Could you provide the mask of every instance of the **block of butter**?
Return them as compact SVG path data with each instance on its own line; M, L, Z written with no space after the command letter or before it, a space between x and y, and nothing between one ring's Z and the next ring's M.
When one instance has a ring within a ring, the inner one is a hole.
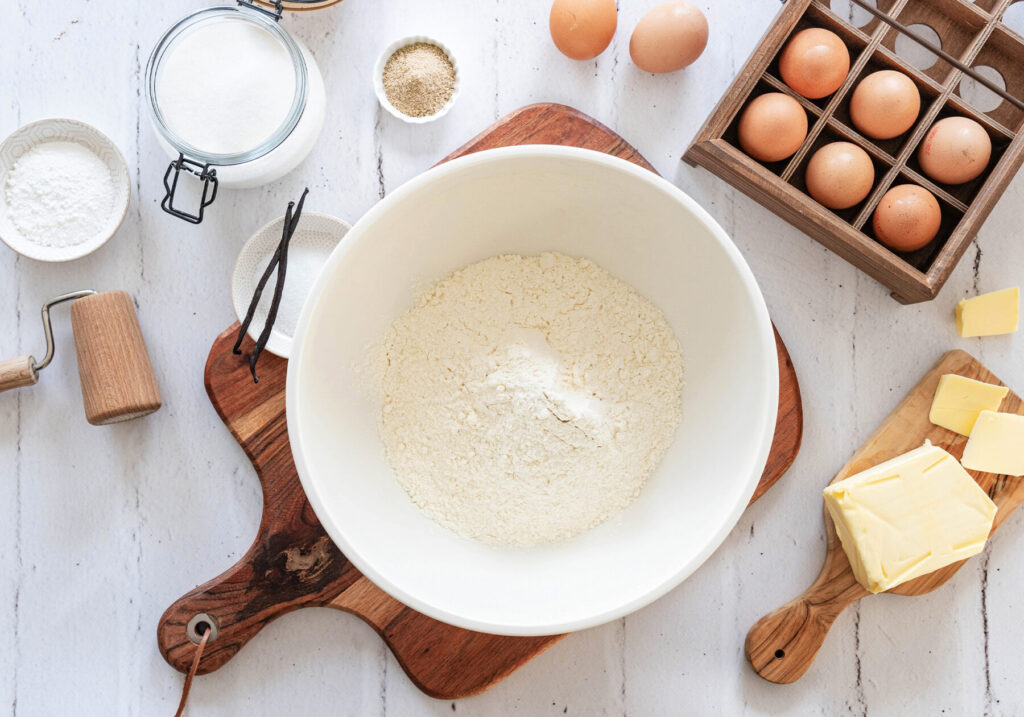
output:
M1014 287L963 300L958 303L955 311L957 328L962 337L978 337L1014 333L1018 330L1020 288Z
M923 446L828 486L824 492L825 503L858 582L873 593L887 590L909 580L979 553L983 548L992 527L996 506L953 456L928 442Z
M1024 475L1024 416L1014 414L983 411L978 418L964 451L962 462L963 466L972 470L1018 477Z
M1007 387L993 385L954 374L944 374L940 379L933 400L928 419L933 423L965 436L969 436L981 411L997 411L1009 390Z

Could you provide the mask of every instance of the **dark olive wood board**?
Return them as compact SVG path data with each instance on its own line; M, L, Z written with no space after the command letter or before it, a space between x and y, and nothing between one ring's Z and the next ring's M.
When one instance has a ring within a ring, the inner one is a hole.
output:
M226 663L271 620L303 607L328 607L349 612L365 620L381 635L413 683L429 696L445 699L462 698L484 691L561 639L562 635L526 638L481 634L444 624L408 608L375 586L348 561L326 534L304 494L293 461L287 433L285 403L286 360L267 354L260 359L260 383L252 383L246 362L253 343L247 339L240 357L230 352L238 329L237 323L216 338L205 371L205 385L212 404L253 463L263 490L263 514L254 544L235 566L177 600L161 617L157 632L159 649L171 666L185 673L193 663L196 647L187 634L188 621L203 613L217 623L217 637L208 643L197 672L210 673ZM619 156L653 171L651 165L617 134L573 108L544 104L526 107L507 116L443 161L488 148L521 144L554 144L579 146ZM790 466L799 450L803 423L798 381L786 347L776 333L780 370L780 404L775 438L766 469L751 502L772 486Z
M746 641L746 654L755 671L766 680L777 683L791 683L800 678L811 665L833 622L846 607L872 594L856 581L831 519L825 508L827 550L823 567L817 579L803 594L759 620L749 631ZM944 355L909 393L831 481L838 481L920 446L927 440L961 458L967 438L931 423L927 417L941 375L951 373L993 384L1004 385L979 362L964 351L954 350ZM1001 475L969 471L998 507L992 531L996 530L1024 499L1024 480ZM967 561L960 561L897 586L890 593L908 596L926 594L945 584ZM1000 411L1024 415L1024 402L1011 391L1004 400Z

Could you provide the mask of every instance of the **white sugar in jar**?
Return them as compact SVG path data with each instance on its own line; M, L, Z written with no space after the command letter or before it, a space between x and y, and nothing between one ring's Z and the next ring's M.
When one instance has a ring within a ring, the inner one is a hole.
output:
M205 208L215 200L218 187L239 188L259 186L277 180L292 170L308 155L322 128L325 110L325 91L319 68L308 49L279 25L279 14L247 3L207 9L188 15L169 29L155 47L147 67L146 90L152 121L159 141L172 160L165 176L164 210L193 223L201 222ZM194 206L181 206L188 201L177 196L178 183L190 174L202 181L201 197L192 200Z

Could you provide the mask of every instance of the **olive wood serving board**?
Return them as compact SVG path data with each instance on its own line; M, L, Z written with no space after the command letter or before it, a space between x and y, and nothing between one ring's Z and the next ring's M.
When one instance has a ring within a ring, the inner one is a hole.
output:
M777 683L791 683L800 678L811 665L833 622L846 607L872 594L856 581L831 519L822 502L827 539L827 550L823 567L815 582L800 596L762 618L749 630L745 645L746 655L755 671L764 679ZM932 400L941 375L951 373L993 384L1004 385L976 359L964 351L955 350L945 354L911 391L841 469L832 482L838 481L920 446L928 439L960 460L967 438L931 423L928 418ZM996 530L1024 499L1024 479L973 471L969 471L998 507L992 530ZM960 561L897 586L887 592L907 596L920 595L934 590L947 582L967 561ZM1002 412L1024 414L1024 404L1019 396L1010 391L1000 408Z
M159 649L171 666L186 673L194 659L196 646L187 635L187 623L198 615L206 615L216 623L217 635L206 647L197 672L210 673L226 663L271 620L302 607L330 607L357 615L378 631L416 687L434 698L452 699L470 696L489 688L563 637L506 637L473 632L444 624L406 607L370 582L343 555L326 534L306 498L296 472L287 435L285 403L286 360L267 354L260 359L260 383L253 384L246 366L252 343L247 337L241 357L230 352L239 327L237 323L219 336L211 350L205 372L205 383L211 402L255 467L263 489L263 514L254 544L235 566L177 600L161 617L157 632ZM635 149L610 130L576 110L558 105L545 104L526 107L503 119L444 160L492 147L534 143L582 146L622 157L654 171ZM780 371L780 402L774 445L752 503L779 479L796 457L802 436L802 409L796 374L786 348L776 332Z

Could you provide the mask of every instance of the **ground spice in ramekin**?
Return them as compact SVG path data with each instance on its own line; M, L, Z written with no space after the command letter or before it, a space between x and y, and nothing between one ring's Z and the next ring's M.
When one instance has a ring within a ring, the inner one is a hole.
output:
M438 113L453 95L455 87L455 68L444 51L438 46L423 42L418 42L399 49L388 60L383 71L383 86L388 100L398 110L409 117L426 117Z

